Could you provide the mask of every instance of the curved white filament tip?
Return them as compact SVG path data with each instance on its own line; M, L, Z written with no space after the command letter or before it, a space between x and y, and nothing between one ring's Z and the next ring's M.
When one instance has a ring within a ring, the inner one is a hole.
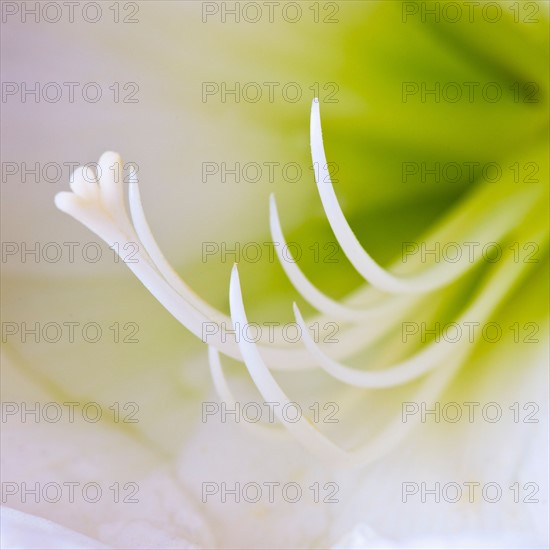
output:
M273 241L282 245L274 247L282 267L290 281L302 296L316 309L325 314L343 321L362 321L370 319L378 319L382 316L393 314L403 307L405 297L393 297L385 299L382 304L363 309L349 308L338 301L330 298L313 285L300 269L296 262L291 261L283 256L282 250L286 248L286 240L283 233L274 194L270 195L270 228Z
M391 293L420 293L433 291L448 284L473 266L471 262L463 262L458 266L445 269L438 267L425 273L413 276L395 276L378 265L364 249L346 220L337 198L331 181L324 149L320 116L319 102L315 99L312 104L311 114L310 131L312 162L316 168L314 172L318 190L329 223L344 253L357 272L366 280L379 289Z
M364 249L350 227L342 211L333 188L328 168L322 136L319 101L315 99L312 104L310 127L311 152L313 164L316 168L314 172L317 185L321 200L330 225L342 249L356 270L368 281L376 287L387 292L398 293L414 291L406 282L400 280L387 272L376 263Z
M305 447L319 457L325 457L329 460L343 461L349 458L348 454L333 443L323 435L306 419L302 417L295 423L288 422L281 413L282 407L291 402L273 377L260 355L256 345L241 338L239 342L239 346L243 360L256 386L266 401L276 403L280 406L275 408L275 413L286 429ZM243 302L237 266L235 265L232 270L229 295L231 315L234 325L244 326L248 323Z

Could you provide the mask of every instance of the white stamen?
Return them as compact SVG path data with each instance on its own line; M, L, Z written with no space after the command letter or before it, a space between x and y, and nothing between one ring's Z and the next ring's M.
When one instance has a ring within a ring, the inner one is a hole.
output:
M199 311L203 316L211 320L229 325L231 321L229 317L208 304L197 295L178 275L166 259L153 236L143 210L138 183L135 178L129 179L129 202L131 215L135 230L143 246L161 274L166 280L178 293L183 298Z
M134 258L136 262L126 262L129 268L160 303L183 325L198 338L203 338L204 323L220 323L226 320L229 326L231 319L210 306L196 295L179 277L166 261L152 235L146 220L140 200L135 169L133 169L129 178L130 184L130 200L134 221L141 237L136 233L129 220L121 195L113 188L117 185L122 188L122 182L112 177L112 172L104 177L104 193L95 197L79 183L75 187L80 192L85 192L86 196L68 192L58 193L55 198L56 207L75 218L101 238L112 248L118 245L118 250L124 250L124 244L139 244L139 249ZM283 370L309 369L314 367L314 360L307 350L295 345L284 344L285 346L262 346L262 351L271 368ZM215 346L225 354L236 359L241 359L240 351L235 342L222 336L222 330L208 337L208 343ZM110 154L101 156L102 175L111 167L106 165L112 160L116 164L118 155ZM106 210L106 206L121 209L113 212Z
M215 389L221 401L226 404L228 410L237 410L238 404L228 385L227 380L224 374L218 350L212 346L208 346L208 351L209 365ZM285 430L264 424L246 422L245 425L251 430L258 434L271 438L275 437L288 438L288 434Z
M281 413L282 408L291 402L274 379L259 353L256 344L249 342L243 338L238 341L243 360L255 384L262 395L267 402L274 402L279 405L275 409L275 413L286 429L303 445L318 456L339 461L349 458L347 454L319 432L308 420L302 417L295 423L286 422ZM230 310L234 325L244 326L248 323L243 303L237 267L235 265L232 270L230 286Z
M294 303L294 311L297 322L301 328L305 346L315 357L323 369L335 378L350 385L362 388L387 388L404 384L412 381L424 375L433 369L444 365L443 360L448 358L449 354L458 352L460 348L468 345L469 341L465 338L459 342L440 340L429 345L410 358L397 364L375 372L367 372L352 368L334 360L324 353L314 341L309 333L305 322L297 305ZM525 264L517 263L508 253L508 261L503 262L502 266L492 272L485 283L478 292L478 297L455 323L460 326L465 326L474 319L476 323L484 323L503 297L503 293L509 292L511 286L525 269Z
M481 254L477 254L473 262L464 256L457 264L441 263L424 273L412 276L397 276L390 273L377 264L364 249L349 225L338 202L329 174L322 136L319 102L315 99L312 104L310 133L312 158L314 165L319 166L319 170L314 171L318 191L329 223L343 251L358 273L377 288L392 293L420 293L433 291L449 284L474 266L481 258ZM482 243L496 240L510 229L510 212L496 207L493 220L483 219L483 225L490 233L491 238L483 239ZM533 200L524 194L519 209L519 215L524 214L527 207Z
M414 399L431 403L451 379L471 348L465 344L453 345L446 341L429 345L408 359L383 370L365 371L349 367L337 360L353 356L396 328L406 312L425 298L421 294L438 289L454 281L481 260L481 254L452 263L435 265L421 273L393 274L379 266L362 247L343 214L330 179L323 143L318 100L314 100L311 112L311 155L320 170L314 171L321 200L330 225L346 256L354 267L374 287L367 287L345 303L332 299L313 285L296 264L283 257L280 246L275 248L282 266L290 280L303 297L323 314L318 319L319 323L335 319L347 323L338 334L339 346L330 345L331 357L325 351L330 347L315 344L299 308L294 304L294 311L306 347L283 342L282 330L276 329L276 345L256 344L241 337L237 343L222 337L223 330L209 336L209 364L215 389L222 400L235 407L236 402L222 369L219 353L243 361L254 383L266 401L280 404L275 411L287 432L255 424L252 429L271 436L289 433L316 456L351 465L363 465L381 457L400 441L410 426L404 426L399 413L371 442L351 452L343 450L318 430L304 417L294 423L286 422L280 411L283 406L291 402L268 369L293 370L320 367L336 379L359 388L388 388L410 382L424 375L428 375ZM59 193L54 200L58 208L77 219L112 247L117 243L120 250L128 243L138 244L137 262L127 262L128 266L150 292L178 321L199 338L203 338L204 322L244 327L248 324L237 267L232 269L229 295L230 317L209 305L182 280L166 259L151 232L141 201L136 167L130 166L128 179L131 222L125 204L122 182L122 162L117 153L107 152L99 159L97 179L82 167L75 170L71 184L72 193ZM442 228L430 235L426 242L442 242L460 233L465 242L471 240L486 242L496 241L509 234L514 225L519 223L537 197L538 189L525 189L515 193L504 193L488 214L486 207L488 192L474 193ZM489 276L470 305L457 322L484 321L513 288L529 265L508 260L491 269ZM273 241L286 244L273 194L270 198L270 225ZM379 290L398 296L379 296Z
M294 286L311 305L323 313L339 320L359 322L370 319L378 320L381 316L394 315L399 311L412 304L416 301L416 297L406 297L398 296L387 298L380 304L361 309L348 307L338 301L328 297L309 281L295 262L283 257L282 250L286 248L286 240L283 234L278 213L274 194L270 195L270 223L272 242L279 242L281 246L275 247L276 253L286 274Z

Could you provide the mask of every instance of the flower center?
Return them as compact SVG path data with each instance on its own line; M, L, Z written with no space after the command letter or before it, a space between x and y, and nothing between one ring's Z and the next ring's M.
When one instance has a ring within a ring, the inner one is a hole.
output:
M454 345L444 340L430 343L405 360L376 370L352 367L341 362L360 353L365 356L374 345L401 325L407 313L424 306L438 292L454 283L481 262L481 252L452 263L438 263L426 268L419 261L408 263L406 271L397 263L389 271L377 264L362 246L345 218L332 185L324 149L318 100L314 100L311 113L311 150L313 163L321 169L314 171L318 190L327 219L341 248L349 261L365 281L364 287L344 301L334 300L313 285L296 264L281 257L285 241L274 195L270 197L270 227L273 241L283 245L275 248L287 276L306 301L319 310L319 322L337 320L342 324L337 347L332 344L330 355L326 346L315 343L297 304L293 304L295 318L302 332L305 345L287 344L281 330L275 328L275 345L260 338L257 344L241 337L238 342L226 339L221 330L213 331L208 340L210 367L215 387L221 399L229 403L236 403L222 369L219 353L243 361L255 385L266 401L283 406L291 401L273 376L272 370L296 370L320 368L339 381L357 388L391 388L425 377L414 400L433 402L452 378L472 348L467 342ZM125 204L122 185L114 176L122 172L122 161L116 153L106 152L99 160L97 178L88 178L82 166L73 173L70 192L59 193L55 199L57 207L82 223L112 247L122 251L126 242L139 244L136 260L126 264L143 284L174 317L198 338L202 338L204 324L243 326L248 324L237 266L233 268L229 287L230 316L214 308L194 292L179 276L167 261L154 238L144 213L135 169L130 167L128 197L130 217ZM514 191L502 188L496 197L494 189L477 189L437 230L426 236L425 243L456 241L458 235L463 241L496 242L520 233L529 237L547 238L547 234L528 224L520 225L536 201L537 189ZM399 413L380 434L352 451L341 449L304 417L293 423L278 418L290 434L316 455L332 461L345 461L362 465L381 456L402 438L405 429ZM487 273L472 300L459 315L458 322L485 321L518 282L530 264L515 262L511 253ZM118 164L119 171L112 171L113 164ZM489 212L486 204L494 204Z

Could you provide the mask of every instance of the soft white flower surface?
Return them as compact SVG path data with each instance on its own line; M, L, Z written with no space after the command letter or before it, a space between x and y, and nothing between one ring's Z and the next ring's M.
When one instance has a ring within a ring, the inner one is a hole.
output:
M405 74L478 80L518 74L537 79L544 37L539 28L515 24L507 11L505 41L496 26L467 27L467 32L437 32L432 26L412 25L394 32L403 17L398 3L338 3L349 17L343 28L252 27L244 34L239 26L190 24L200 20L200 2L141 3L147 32L132 27L25 27L9 24L1 40L17 52L7 62L11 79L133 80L145 75L140 111L118 107L17 105L6 114L8 129L19 128L21 137L4 146L12 159L47 160L69 156L81 164L105 150L120 150L131 162L123 170L117 153L101 155L102 177L86 179L78 168L68 190L65 180L55 186L57 206L87 227L61 215L52 205L53 187L8 185L2 223L7 240L90 240L90 230L109 245L139 242L139 263L61 264L10 262L1 303L8 322L94 320L107 329L114 320L131 320L140 328L139 344L43 342L13 338L2 346L2 403L97 402L105 412L101 421L35 422L14 413L2 426L3 548L224 549L548 548L548 326L546 280L548 150L540 106L441 105L442 109L411 108L395 99ZM275 277L265 281L254 265L198 265L201 241L262 239L285 242L300 225L339 244L357 289L342 300L335 298L342 264L308 270L283 259ZM266 81L298 79L305 90L312 81L341 79L343 101L323 107L327 156L322 137L319 103L313 101L308 133L308 105L252 105L245 116L234 106L204 104L199 95L201 81L212 79ZM518 185L511 175L494 185L405 186L396 168L408 154L512 163L538 161L538 185ZM302 186L206 186L197 159L292 159L299 151L299 161L321 167ZM402 344L401 323L406 320L434 322L444 320L538 325L537 342ZM219 335L201 344L203 322L241 324L273 310L305 329L312 322L339 321L338 345L321 345L306 336L301 344L288 344L277 328L275 342L226 342ZM273 425L204 419L204 403L265 402L339 403L338 424L281 421ZM427 241L500 241L506 254L502 262L488 265L480 260L434 265L391 258L376 261L385 248L398 251L400 239L425 237ZM403 403L499 403L507 417L498 422L403 421ZM15 484L59 484L98 484L104 493L101 502L9 496ZM428 487L472 484L501 486L502 498L492 502L479 493L452 503L413 491L404 496L404 483ZM512 242L538 241L541 261L537 265L514 261ZM116 422L110 414L112 403L139 403L139 423ZM230 489L251 483L264 489L257 503L235 498ZM514 422L511 406L535 403L537 423ZM137 502L114 500L112 485L139 489ZM312 486L336 488L335 500L321 502L313 498ZM302 499L292 503L278 492L286 483L301 487ZM514 499L513 485L536 487L535 500ZM345 177L333 186L326 164L335 157ZM205 486L228 485L230 495L205 494ZM371 216L384 217L392 205L396 221L377 225ZM128 175L124 184L109 176L111 165ZM182 279L160 251L182 268ZM52 69L50 58L65 60ZM364 242L378 245L376 254Z
M48 520L6 507L2 507L1 512L2 529L0 535L1 546L6 549L21 550L80 550L107 549L110 548L98 542Z

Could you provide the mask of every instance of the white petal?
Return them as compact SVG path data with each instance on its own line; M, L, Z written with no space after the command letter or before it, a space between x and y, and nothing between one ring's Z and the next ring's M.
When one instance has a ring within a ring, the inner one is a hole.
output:
M500 532L488 534L476 533L463 533L437 537L429 536L405 540L391 540L381 536L368 526L363 524L358 526L334 546L333 550L450 550L522 550L532 550L546 548L542 542L531 537L516 533L504 533Z
M7 507L2 507L0 511L2 520L1 539L1 548L8 550L82 550L108 549L108 547L88 537L46 519Z

